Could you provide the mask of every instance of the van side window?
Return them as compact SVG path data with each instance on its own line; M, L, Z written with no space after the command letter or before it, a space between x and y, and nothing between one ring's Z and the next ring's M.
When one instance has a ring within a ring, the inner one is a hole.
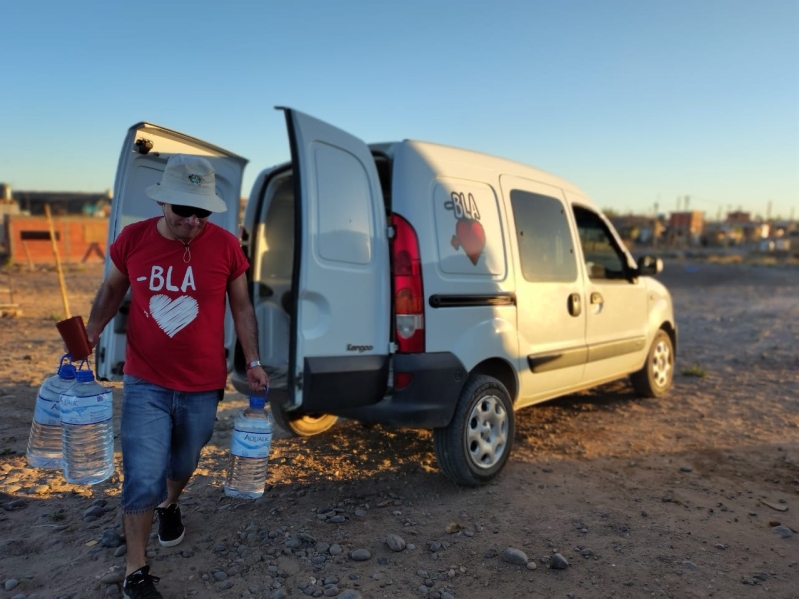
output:
M520 258L520 267L525 280L532 282L570 282L577 279L577 271L574 245L563 203L554 197L518 190L511 190L510 197L516 228L516 236Z
M574 205L573 209L588 274L591 279L621 279L626 278L626 259L604 221L594 211Z

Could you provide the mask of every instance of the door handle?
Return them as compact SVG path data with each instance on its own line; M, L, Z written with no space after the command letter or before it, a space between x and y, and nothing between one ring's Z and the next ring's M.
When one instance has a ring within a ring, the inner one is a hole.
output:
M576 293L569 294L568 303L568 311L571 316L576 317L581 314L581 298L580 294Z
M590 296L590 303L593 305L600 305L604 303L604 300L601 294L597 292L592 292Z

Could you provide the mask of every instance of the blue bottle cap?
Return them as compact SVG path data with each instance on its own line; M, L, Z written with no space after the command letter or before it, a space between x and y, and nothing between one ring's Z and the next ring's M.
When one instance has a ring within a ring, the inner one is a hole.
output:
M76 377L76 371L75 367L71 364L61 364L58 370L58 375L61 379L68 380L74 380Z
M250 407L255 408L264 408L266 403L265 397L257 396L250 396L249 401Z
M76 373L76 378L78 382L91 382L95 380L92 370L78 370Z

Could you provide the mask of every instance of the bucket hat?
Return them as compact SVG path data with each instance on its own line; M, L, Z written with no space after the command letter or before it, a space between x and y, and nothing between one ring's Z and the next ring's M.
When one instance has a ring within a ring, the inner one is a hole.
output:
M147 187L145 191L148 197L157 201L170 204L190 206L207 210L213 212L225 212L227 207L223 199L216 194L215 171L207 159L197 156L190 156L182 154L173 154L168 160L160 183Z

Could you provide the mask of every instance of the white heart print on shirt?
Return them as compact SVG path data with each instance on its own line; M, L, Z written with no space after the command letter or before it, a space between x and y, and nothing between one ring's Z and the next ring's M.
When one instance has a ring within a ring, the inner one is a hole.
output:
M171 338L195 319L198 313L198 305L196 300L189 296L182 296L173 300L165 295L158 294L151 297L149 303L150 313L153 317L160 328Z

